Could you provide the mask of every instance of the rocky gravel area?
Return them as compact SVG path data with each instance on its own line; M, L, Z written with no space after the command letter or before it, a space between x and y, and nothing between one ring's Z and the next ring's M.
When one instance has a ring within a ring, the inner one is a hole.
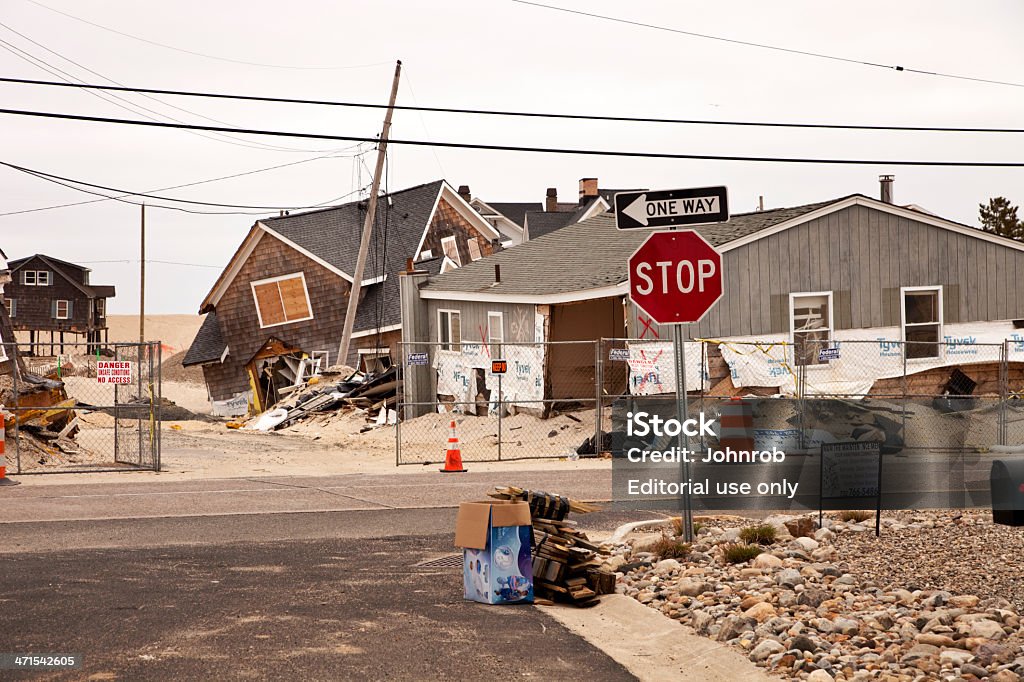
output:
M983 598L1006 598L1019 611L1024 612L1024 529L993 524L990 513L945 511L925 514L917 512L896 512L883 518L884 530L878 539L871 533L845 533L836 540L837 548L856 572L884 587L904 586L910 589L940 589L977 595Z
M999 550L989 546L1005 533L981 517L918 513L887 519L882 539L874 539L872 523L841 522L830 518L818 529L816 517L775 516L759 522L736 520L704 524L696 540L679 558L665 559L656 552L668 553L660 532L633 536L615 547L608 564L618 573L618 590L694 629L699 633L743 650L752 662L785 679L920 682L924 680L1018 682L1024 674L1024 633L1019 612L1007 595L1023 588L986 587L986 574L1007 580L1024 565L1018 543ZM754 559L730 564L725 556L739 544L741 527L765 522L776 528L776 540L764 542ZM972 553L952 561L947 557L967 548ZM953 525L957 530L954 538L943 540ZM940 579L943 564L951 571L948 577Z

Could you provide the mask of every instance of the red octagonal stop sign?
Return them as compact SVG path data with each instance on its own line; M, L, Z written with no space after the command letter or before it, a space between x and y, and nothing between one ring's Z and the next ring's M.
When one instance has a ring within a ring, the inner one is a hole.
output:
M722 296L722 256L702 237L694 230L653 232L629 259L629 286L631 300L658 324L672 324L698 322Z

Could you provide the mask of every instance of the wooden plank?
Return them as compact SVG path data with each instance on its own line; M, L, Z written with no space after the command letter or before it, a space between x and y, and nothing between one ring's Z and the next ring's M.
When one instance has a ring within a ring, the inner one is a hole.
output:
M882 251L880 239L879 212L875 210L867 210L867 219L868 243L870 247L868 258L869 282L866 310L867 322L865 326L874 327L881 326L882 314L881 306L882 298L882 284L880 255Z

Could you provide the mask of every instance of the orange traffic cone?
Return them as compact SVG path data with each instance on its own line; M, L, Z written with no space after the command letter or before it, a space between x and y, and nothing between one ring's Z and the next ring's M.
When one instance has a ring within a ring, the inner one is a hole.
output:
M439 470L443 473L465 472L468 470L463 467L458 438L456 432L456 423L453 419L451 422L451 434L449 438L446 452L445 467Z
M5 425L3 412L0 412L0 486L5 485L16 485L18 482L6 478L5 434Z

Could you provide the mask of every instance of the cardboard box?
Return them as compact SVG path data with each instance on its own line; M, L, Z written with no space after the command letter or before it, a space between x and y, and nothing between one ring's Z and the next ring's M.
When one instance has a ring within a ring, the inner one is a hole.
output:
M529 505L524 502L496 501L461 503L456 522L455 545L464 548L464 595L466 599L491 604L518 603L532 603L534 599L531 551L532 547L532 529Z

